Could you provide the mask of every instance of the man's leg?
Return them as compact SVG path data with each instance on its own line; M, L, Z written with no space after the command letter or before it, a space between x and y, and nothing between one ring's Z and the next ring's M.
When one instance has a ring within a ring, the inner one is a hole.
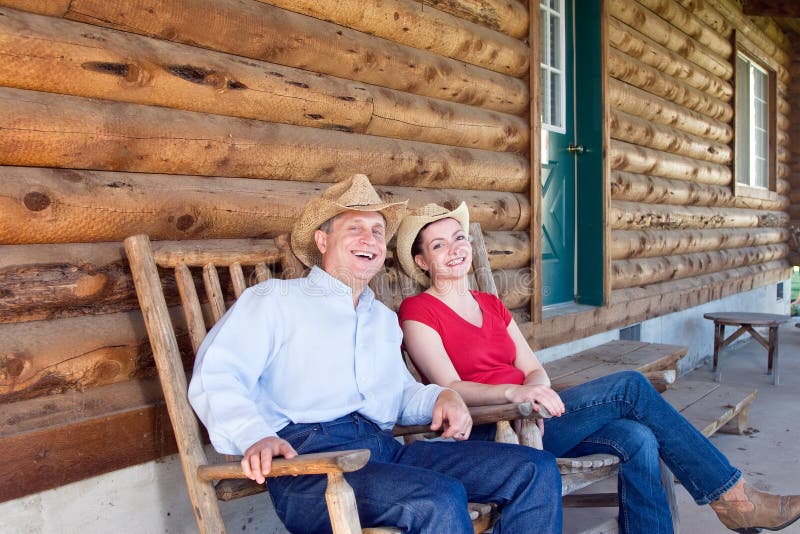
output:
M429 442L419 441L403 448L396 460L402 465L412 465L441 473L463 482L468 500L472 502L497 503L501 508L501 516L494 528L494 533L560 533L562 526L561 501L561 478L553 456L546 452L522 446L478 441L454 442Z
M394 526L409 532L439 533L446 524L446 531L456 534L471 534L473 531L467 508L467 499L463 484L456 479L424 468L394 463L402 447L388 432L381 432L376 426L359 416L346 416L330 423L299 425L291 425L278 433L300 453L363 448L371 449L371 460L363 469L344 475L354 492L362 527L375 526ZM324 495L326 476L301 476L271 478L267 484L278 515L291 532L304 533L331 532Z

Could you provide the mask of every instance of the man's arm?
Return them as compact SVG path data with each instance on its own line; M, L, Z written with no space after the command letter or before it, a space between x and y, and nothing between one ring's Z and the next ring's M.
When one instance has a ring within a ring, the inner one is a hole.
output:
M248 289L207 336L199 350L189 389L189 400L199 417L205 425L216 449L224 454L240 454L265 437L277 437L276 433L264 419L254 401L253 392L272 352L275 341L275 333L268 327L255 328L254 325L272 325L276 322L274 317L270 317L269 303L264 302L265 297Z

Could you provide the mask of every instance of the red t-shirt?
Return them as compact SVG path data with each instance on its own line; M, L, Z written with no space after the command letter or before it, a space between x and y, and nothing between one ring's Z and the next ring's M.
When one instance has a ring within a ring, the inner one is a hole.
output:
M444 347L454 366L461 380L489 384L522 384L524 380L524 373L515 367L516 347L506 328L513 318L500 299L489 293L470 291L478 303L483 315L483 322L480 328L468 322L439 299L427 293L422 293L404 300L398 312L400 322L408 320L417 321L434 329L441 337Z

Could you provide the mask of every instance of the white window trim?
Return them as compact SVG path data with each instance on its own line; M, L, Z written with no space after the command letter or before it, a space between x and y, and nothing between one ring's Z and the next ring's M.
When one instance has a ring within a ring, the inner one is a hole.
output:
M566 119L567 115L566 110L566 78L567 74L565 70L566 63L565 58L566 50L565 17L564 9L565 3L572 0L561 0L562 12L559 12L550 8L548 0L540 0L540 10L547 11L548 17L542 17L542 23L546 18L549 22L550 15L554 14L559 18L560 24L560 34L562 42L560 48L560 54L559 61L561 69L554 68L544 62L540 62L540 68L545 70L548 73L553 72L561 74L560 108L562 116L561 118L562 126L557 126L550 124L542 116L542 130L552 131L561 134L565 134L567 130ZM549 101L546 97L550 76L542 78L542 107L543 115ZM541 58L550 58L550 45L549 24L547 24L547 37L544 48L541 52Z

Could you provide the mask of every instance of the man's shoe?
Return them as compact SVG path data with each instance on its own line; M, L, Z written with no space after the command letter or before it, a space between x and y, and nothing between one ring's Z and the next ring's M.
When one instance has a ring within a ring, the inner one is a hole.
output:
M745 484L744 491L754 509L746 512L740 511L739 506L743 501L714 501L711 505L721 522L729 529L742 534L755 534L760 532L764 529L775 531L785 528L800 519L800 495L784 496L765 493Z

